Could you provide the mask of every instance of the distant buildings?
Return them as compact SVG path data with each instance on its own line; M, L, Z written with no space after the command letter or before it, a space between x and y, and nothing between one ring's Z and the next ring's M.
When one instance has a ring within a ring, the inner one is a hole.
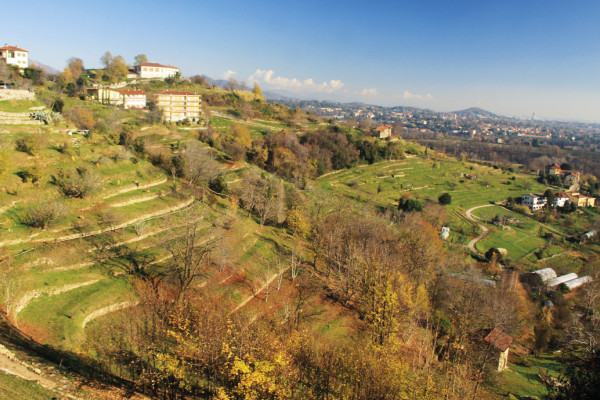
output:
M165 79L174 76L180 72L179 68L172 66L164 65L157 63L146 62L134 66L134 70L137 75L141 78L151 79L154 78Z
M0 47L0 56L6 63L11 65L15 65L22 69L27 68L28 66L28 51L20 48L17 46L12 46L7 44L3 47Z
M162 111L164 120L171 122L183 121L187 119L191 122L198 122L202 113L201 102L201 96L190 92L180 91L165 91L155 95L155 105Z

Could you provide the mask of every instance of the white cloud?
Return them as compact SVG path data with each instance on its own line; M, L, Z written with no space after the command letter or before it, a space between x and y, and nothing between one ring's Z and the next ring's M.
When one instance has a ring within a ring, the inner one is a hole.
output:
M237 72L230 70L229 70L222 74L222 78L226 80L233 76L237 74Z
M404 100L405 99L414 100L432 100L433 98L434 97L430 94L425 95L417 94L412 93L408 91L405 91L403 95Z
M330 93L341 90L344 84L341 80L331 80L328 82L316 83L312 78L308 78L302 81L296 78L288 78L279 76L275 76L274 70L265 70L257 69L255 73L251 75L248 79L249 82L259 82L268 84L271 87L275 89L281 89L296 92L301 92L305 91L314 92L323 92Z
M377 90L374 88L368 88L370 89L365 88L361 93L362 95L366 95L375 96L378 94Z

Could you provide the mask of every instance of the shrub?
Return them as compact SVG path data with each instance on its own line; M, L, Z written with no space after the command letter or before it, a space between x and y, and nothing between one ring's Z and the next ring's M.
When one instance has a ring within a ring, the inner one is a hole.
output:
M36 184L43 179L43 170L38 166L28 167L24 168L15 174L21 179L24 184L30 182Z
M26 153L32 156L34 156L45 146L46 142L46 137L42 134L31 134L16 140L16 150L22 152Z
M444 205L448 205L451 203L452 199L451 195L448 193L444 193L438 197L438 200L440 204Z
M53 176L53 182L59 189L64 196L72 198L82 198L91 194L97 190L101 184L102 180L99 174L95 170L86 168L78 168L76 171L66 172L62 170Z
M20 222L25 225L32 227L44 229L62 217L68 215L69 209L64 203L57 201L51 201L49 202L41 202L24 210L20 218Z

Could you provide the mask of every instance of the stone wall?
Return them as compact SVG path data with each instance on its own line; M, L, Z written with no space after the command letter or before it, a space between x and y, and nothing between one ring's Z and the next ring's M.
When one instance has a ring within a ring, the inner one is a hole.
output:
M0 124L16 124L37 125L41 125L44 123L38 120L34 120L30 118L30 112L20 113L0 112Z
M0 89L0 101L3 100L35 100L35 92L27 90L7 89Z

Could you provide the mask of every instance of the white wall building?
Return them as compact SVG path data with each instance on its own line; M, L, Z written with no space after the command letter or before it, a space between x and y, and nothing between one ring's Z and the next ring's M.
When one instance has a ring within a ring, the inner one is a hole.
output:
M522 197L522 204L528 206L532 211L536 211L545 207L547 203L547 199L545 196L538 194L527 194L523 196Z
M22 69L27 68L28 66L28 51L20 48L17 46L11 46L6 44L4 47L0 47L0 58L4 59L7 64L15 65Z
M119 90L122 97L122 103L124 109L130 109L134 108L137 109L141 109L146 107L147 100L145 92L138 90Z
M556 194L553 201L553 205L557 207L563 207L569 202L569 198L567 194L562 192Z
M174 76L180 72L179 68L172 66L164 65L157 63L152 63L146 62L134 66L134 69L137 75L141 78L149 78L147 79L156 78L163 79Z

